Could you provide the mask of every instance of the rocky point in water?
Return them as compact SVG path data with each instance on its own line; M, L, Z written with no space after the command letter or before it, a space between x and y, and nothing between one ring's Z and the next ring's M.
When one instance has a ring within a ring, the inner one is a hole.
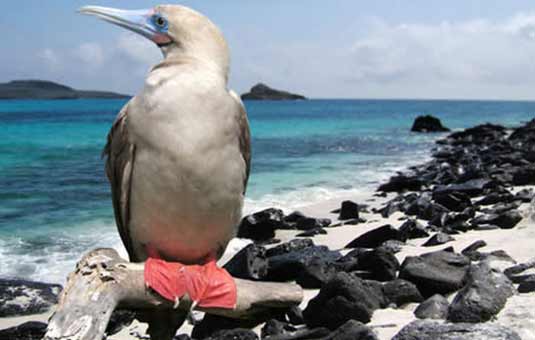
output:
M240 97L244 100L306 100L307 98L301 95L295 94L289 92L278 90L271 88L265 84L259 83L251 88L250 92L244 94Z
M435 117L430 115L420 116L416 118L412 127L411 132L447 132L451 129L444 127L439 119Z

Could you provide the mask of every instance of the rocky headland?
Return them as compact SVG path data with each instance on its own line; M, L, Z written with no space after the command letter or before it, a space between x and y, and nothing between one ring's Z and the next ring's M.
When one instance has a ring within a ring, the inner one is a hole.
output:
M278 90L271 88L265 84L259 83L251 88L250 92L241 95L242 100L305 100L308 99L304 96L284 91Z
M99 91L77 90L70 87L49 81L39 80L15 80L7 83L0 83L0 99L37 99L41 100L62 99L119 99L128 98L131 96L111 92Z

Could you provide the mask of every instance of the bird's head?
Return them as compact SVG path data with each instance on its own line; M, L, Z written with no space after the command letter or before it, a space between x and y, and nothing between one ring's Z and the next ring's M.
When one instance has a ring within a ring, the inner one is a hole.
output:
M135 32L152 41L161 49L167 59L188 57L200 59L212 62L222 68L224 72L228 72L229 62L229 53L226 41L218 27L203 15L187 7L176 5L159 5L151 9L145 10L126 10L96 6L85 6L78 11L84 14L96 16L104 20Z

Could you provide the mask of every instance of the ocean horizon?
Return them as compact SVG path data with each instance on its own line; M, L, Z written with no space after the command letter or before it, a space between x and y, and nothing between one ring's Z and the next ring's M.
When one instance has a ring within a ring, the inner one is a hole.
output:
M429 159L436 140L445 134L416 134L409 131L416 116L431 114L441 119L443 124L453 130L461 129L488 122L512 127L535 118L535 101L413 99L313 99L305 101L245 101L251 125L253 154L252 171L246 197L244 215L270 206L282 208L287 212L332 198L373 192L378 185L396 172ZM104 172L104 161L100 156L109 129L117 113L127 100L94 99L72 100L0 100L0 168L3 175L0 179L0 277L63 283L66 276L83 252L96 247L122 247L114 222L109 187Z

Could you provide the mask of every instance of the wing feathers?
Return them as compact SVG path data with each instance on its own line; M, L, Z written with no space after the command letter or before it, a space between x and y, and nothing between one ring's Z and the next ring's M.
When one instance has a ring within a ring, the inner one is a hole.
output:
M238 124L239 128L238 135L241 153L246 165L246 169L244 181L244 186L243 193L245 194L247 184L250 173L251 163L251 141L249 124L247 114L243 103L239 97L235 92L231 91L230 90L230 94L236 102L240 111L238 117Z
M111 186L113 204L116 222L120 236L132 262L138 261L134 253L132 242L129 234L130 206L131 181L135 155L135 145L129 142L127 121L128 107L127 103L119 113L108 135L107 142L102 155L106 157L106 173Z

